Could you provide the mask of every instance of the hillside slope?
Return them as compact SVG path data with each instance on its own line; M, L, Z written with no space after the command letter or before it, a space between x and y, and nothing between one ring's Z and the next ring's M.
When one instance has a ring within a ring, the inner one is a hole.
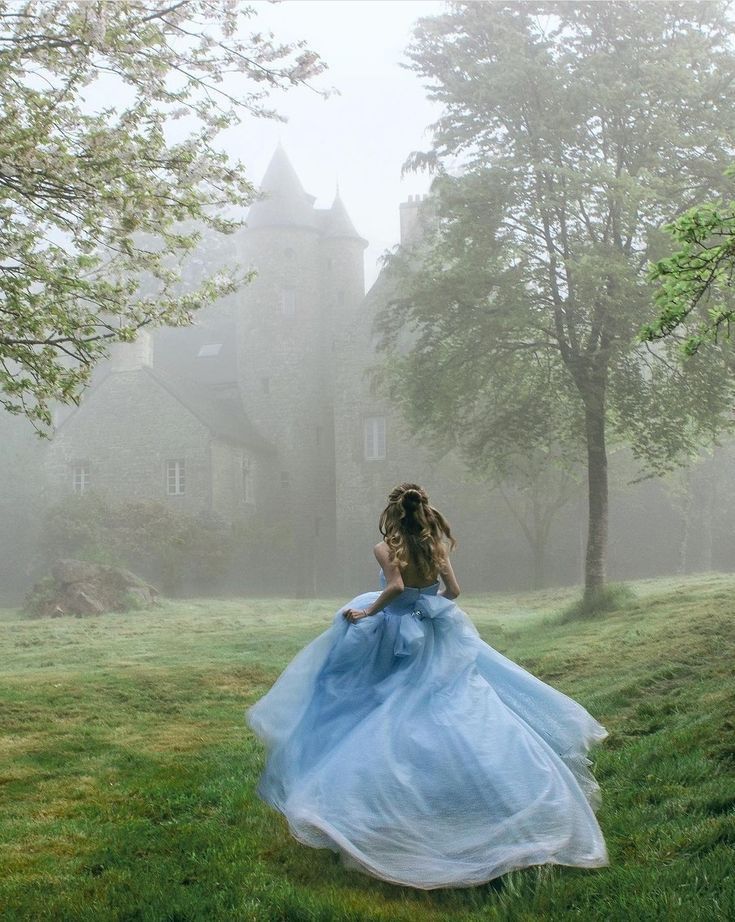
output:
M458 920L627 920L722 920L735 918L735 887L731 884L735 838L735 687L733 681L735 578L712 576L639 584L639 601L626 610L591 621L560 624L557 613L571 597L565 592L461 598L486 641L582 703L608 728L611 737L593 754L604 801L599 817L609 845L612 866L594 872L548 866L517 872L475 889L420 892L384 884L342 868L333 852L303 848L289 836L282 820L255 798L254 788L263 763L263 749L243 723L243 708L266 690L295 651L329 624L337 601L249 600L167 603L158 612L32 622L6 611L0 618L0 912L2 920L152 920L305 920Z

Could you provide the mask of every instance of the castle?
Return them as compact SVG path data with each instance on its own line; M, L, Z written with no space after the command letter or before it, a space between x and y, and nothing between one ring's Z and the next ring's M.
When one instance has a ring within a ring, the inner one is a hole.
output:
M257 522L266 544L273 539L273 550L260 565L258 588L286 595L347 595L376 586L377 566L370 549L379 538L377 519L390 489L404 479L424 483L434 504L447 512L461 540L456 559L465 584L480 590L530 584L531 552L504 501L482 484L472 481L452 455L437 460L370 383L369 369L378 361L372 331L374 315L391 295L384 273L365 294L364 241L356 230L338 194L330 208L315 208L282 147L278 147L262 180L263 196L250 207L245 228L228 239L229 257L256 270L255 280L219 303L198 313L193 326L144 331L134 343L117 345L110 360L99 368L79 407L60 418L52 439L42 450L47 503L71 493L97 492L112 499L156 500L190 513L211 512L227 519ZM584 496L580 494L560 515L548 548L548 571L556 583L578 581L583 555ZM640 496L621 508L627 533L633 516L640 521L642 547L654 544L646 535L661 511L673 536L676 522L649 488L643 503ZM415 232L420 201L411 199L400 206L402 243ZM623 571L646 571L631 541L617 550ZM661 545L661 562L676 552ZM611 551L616 554L614 510Z
M289 536L288 547L268 580L290 591L314 594L347 589L343 584L361 576L373 584L376 568L369 549L378 538L376 522L388 491L397 481L419 477L416 452L399 439L400 426L382 399L372 394L365 370L375 359L369 328L380 280L365 298L364 241L356 230L338 193L330 209L314 208L314 197L306 193L283 148L278 146L260 186L264 196L249 208L246 227L230 244L239 263L256 268L255 280L214 307L201 311L192 327L142 331L135 343L117 345L111 359L101 367L79 407L60 421L44 462L52 493L96 491L113 499L161 500L189 513L207 509L226 517L259 515L259 520L279 524ZM401 214L402 234L410 234L420 202L403 203Z

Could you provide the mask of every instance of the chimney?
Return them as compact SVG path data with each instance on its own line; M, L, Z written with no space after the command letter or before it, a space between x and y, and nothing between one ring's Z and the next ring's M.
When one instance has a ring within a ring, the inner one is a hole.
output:
M151 367L153 363L153 340L151 335L144 327L138 331L136 338L133 342L118 342L113 345L110 352L110 370L114 372L126 372L138 370L144 367Z
M418 237L421 231L419 215L422 202L427 196L415 195L409 195L407 201L400 203L399 209L400 219L400 244L404 246L413 243Z

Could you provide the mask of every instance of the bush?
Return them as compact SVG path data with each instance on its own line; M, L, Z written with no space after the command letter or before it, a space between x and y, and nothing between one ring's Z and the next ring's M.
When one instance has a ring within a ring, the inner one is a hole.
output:
M192 515L174 511L159 502L148 501L113 503L93 494L69 497L52 508L47 515L41 541L41 555L46 566L63 556L122 567L137 573L169 595L212 589L229 569L235 545L232 529L223 518L208 512Z

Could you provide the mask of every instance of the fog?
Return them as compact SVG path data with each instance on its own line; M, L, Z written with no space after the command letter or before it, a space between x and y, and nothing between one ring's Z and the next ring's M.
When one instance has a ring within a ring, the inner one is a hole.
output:
M254 121L223 135L223 147L246 162L256 180L262 177L278 142L282 141L294 163L304 187L317 198L317 207L330 206L337 184L355 225L368 242L365 254L366 283L371 286L379 270L378 261L385 250L397 244L399 237L398 203L412 195L427 193L432 178L422 172L401 176L401 169L410 151L425 148L431 137L427 127L439 116L440 107L429 101L419 79L401 66L414 23L419 17L436 15L445 5L435 0L352 0L346 3L308 0L274 5L255 3L259 15L282 41L306 40L328 63L328 70L314 82L314 90L337 90L326 99L311 91L289 92L274 95L274 102L288 123Z
M123 565L173 595L230 595L341 596L376 586L377 568L370 549L379 538L378 517L390 488L403 481L420 482L449 520L459 541L455 567L467 591L506 591L572 585L583 580L587 519L584 473L569 479L542 543L529 541L529 529L548 490L501 489L424 435L414 435L399 408L371 384L370 371L379 360L372 322L391 294L380 268L380 255L408 241L432 177L400 170L411 152L431 146L429 126L440 114L416 75L399 66L415 19L440 13L444 4L429 2L301 2L256 5L260 18L282 41L305 39L330 65L315 88L339 90L326 99L304 86L273 96L287 123L251 118L224 133L223 148L241 159L264 196L246 215L247 226L228 239L210 235L185 269L193 282L217 265L235 262L256 270L252 283L198 314L192 327L149 329L134 343L117 345L96 370L79 406L57 406L50 439L39 439L24 417L0 416L1 459L4 487L0 501L0 591L5 604L17 603L60 557ZM731 442L725 442L669 476L643 479L625 444L611 451L609 578L622 581L709 570L735 570Z

